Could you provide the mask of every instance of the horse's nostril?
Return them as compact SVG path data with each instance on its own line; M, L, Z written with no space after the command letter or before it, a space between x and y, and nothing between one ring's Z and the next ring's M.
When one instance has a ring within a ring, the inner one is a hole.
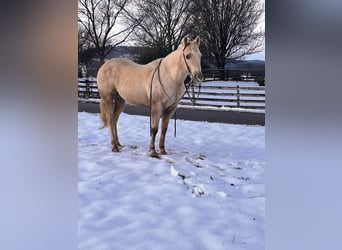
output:
M194 76L193 79L194 77L193 81L194 80L197 82L201 82L203 79L203 74L200 72L195 73L193 76Z

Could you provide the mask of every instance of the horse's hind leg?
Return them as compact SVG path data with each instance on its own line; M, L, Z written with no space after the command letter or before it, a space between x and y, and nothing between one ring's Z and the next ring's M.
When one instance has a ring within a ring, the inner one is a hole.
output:
M113 111L113 97L111 94L110 96L102 97L103 101L102 105L103 104L101 108L104 109L101 111L106 113L105 114L107 118L107 125L109 128L111 138L112 150L114 152L118 152L119 150L117 140L116 128L115 128Z
M118 93L117 95L116 93L115 100L114 110L113 117L114 121L115 137L115 143L119 146L117 147L122 147L120 143L119 142L118 137L117 124L119 117L121 113L124 109L125 102Z

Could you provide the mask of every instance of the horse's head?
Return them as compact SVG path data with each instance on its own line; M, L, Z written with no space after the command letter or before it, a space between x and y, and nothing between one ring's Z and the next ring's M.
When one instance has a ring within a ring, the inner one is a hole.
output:
M198 35L193 41L189 41L188 37L184 37L182 41L182 43L180 47L183 51L183 56L185 64L190 75L193 81L199 82L203 80L203 75L201 69L201 57L202 55L199 49L200 39Z

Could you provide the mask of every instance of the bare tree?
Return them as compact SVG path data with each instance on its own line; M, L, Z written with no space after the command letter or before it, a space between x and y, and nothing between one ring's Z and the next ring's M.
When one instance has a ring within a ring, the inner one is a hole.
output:
M189 11L189 7L192 2L191 0L137 0L135 3L135 9L130 12L129 19L136 22L137 17L143 17L143 19L139 24L137 28L134 32L134 36L139 45L154 49L155 56L160 57L165 56L172 51L177 48L187 31L187 27L188 21L191 15Z
M136 26L138 22L131 22L130 25L120 25L119 20L126 12L129 4L129 0L79 0L79 11L78 21L83 27L97 51L101 65L104 61L104 58L117 46L125 42Z
M88 33L81 24L78 27L78 62L82 64L87 64L87 63L91 58L87 55L90 53L86 53L92 48L92 44L91 39Z
M264 31L260 31L256 30L260 17L264 11L264 7L259 0L193 0L196 4L193 10L192 22L194 23L193 32L199 33L204 40L203 45L208 56L211 60L219 69L223 69L227 59L238 59L246 55L255 53L262 49L264 40Z

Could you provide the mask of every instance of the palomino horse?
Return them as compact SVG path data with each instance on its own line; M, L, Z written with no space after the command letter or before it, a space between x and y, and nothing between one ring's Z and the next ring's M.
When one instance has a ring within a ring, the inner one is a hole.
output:
M157 157L158 155L155 149L155 138L158 131L159 121L162 116L162 123L159 147L161 154L166 154L165 147L165 138L168 125L170 119L177 109L177 104L184 94L186 90L184 84L185 79L189 74L194 81L202 81L201 64L201 54L199 49L200 39L198 35L193 41L189 41L188 37L184 37L179 48L168 55L164 58L157 59L145 65L140 65L135 63L128 59L120 58L115 58L108 61L102 65L98 72L97 79L97 83L101 99L100 102L101 118L103 122L103 127L108 126L110 131L112 148L112 152L118 152L121 146L118 139L117 123L120 113L123 111L125 102L133 105L150 107L150 128L151 138L149 147L150 149L150 156ZM113 99L115 102L113 106Z

